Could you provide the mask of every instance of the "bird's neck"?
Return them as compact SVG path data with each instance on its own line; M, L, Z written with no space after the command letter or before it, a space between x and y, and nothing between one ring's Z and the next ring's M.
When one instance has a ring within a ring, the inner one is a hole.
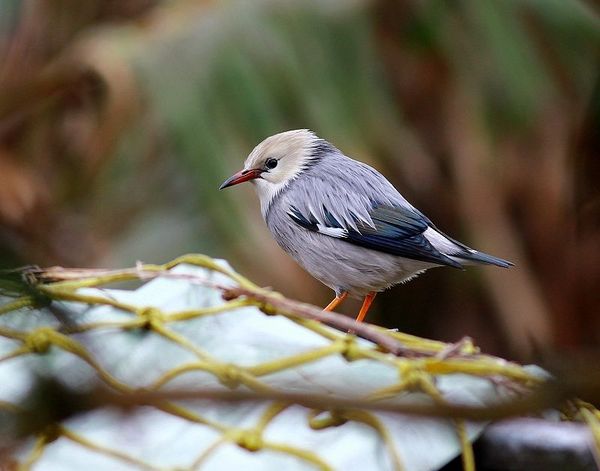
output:
M280 196L283 191L285 191L293 179L289 179L279 183L272 183L257 179L255 182L255 187L259 198L262 216L266 220L269 210L275 199Z

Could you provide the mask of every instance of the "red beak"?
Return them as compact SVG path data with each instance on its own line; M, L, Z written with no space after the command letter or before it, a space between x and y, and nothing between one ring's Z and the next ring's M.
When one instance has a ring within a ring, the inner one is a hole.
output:
M259 178L262 173L262 169L251 169L247 170L243 170L233 175L223 182L219 188L220 190L225 188L245 182L254 179Z

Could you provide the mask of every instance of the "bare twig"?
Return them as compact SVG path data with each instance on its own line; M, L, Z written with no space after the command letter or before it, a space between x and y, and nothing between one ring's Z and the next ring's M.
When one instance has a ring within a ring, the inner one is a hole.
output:
M229 300L244 296L258 302L258 306L268 313L278 313L318 321L329 325L343 331L352 331L361 337L371 341L383 349L398 356L429 356L433 354L421 353L404 346L397 340L388 335L385 331L367 323L360 323L346 316L321 309L311 305L287 299L276 293L265 290L257 291L237 287L223 290L223 295L225 299Z
M186 389L163 391L143 391L122 394L113 392L103 388L92 393L92 403L99 407L108 405L122 407L126 409L132 407L157 406L166 401L212 400L226 402L278 401L320 410L368 410L421 416L462 419L473 421L489 421L537 413L561 405L569 394L558 382L547 382L526 395L512 398L494 404L481 406L470 406L439 402L425 403L405 403L379 402L357 398L347 398L338 396L270 391L255 392L244 390L235 391L220 389Z
M384 330L367 323L359 323L346 316L332 312L327 312L315 306L287 299L275 292L265 289L257 289L242 287L226 287L215 283L206 278L193 275L173 273L156 266L149 270L147 265L139 265L134 268L115 270L93 269L67 269L60 267L53 267L35 272L36 278L42 282L57 282L88 279L96 280L101 279L110 282L138 279L146 280L161 277L184 279L217 289L223 293L223 297L230 300L243 296L256 302L257 307L262 308L265 312L282 314L305 319L316 320L343 331L353 331L357 335L374 343L384 350L398 356L414 357L423 356L433 356L437 352L420 352L412 348L405 347L401 342L391 336Z

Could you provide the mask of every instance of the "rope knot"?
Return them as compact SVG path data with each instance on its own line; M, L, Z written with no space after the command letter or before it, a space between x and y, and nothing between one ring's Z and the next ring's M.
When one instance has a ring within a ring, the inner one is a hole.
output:
M62 432L62 428L57 424L50 424L45 428L41 434L41 438L44 444L49 444L55 441L60 437Z
M146 307L139 310L137 314L145 321L143 327L149 329L153 329L161 326L164 321L165 317L162 311L155 307Z
M318 410L313 410L309 416L309 426L314 430L320 430L332 427L337 427L342 425L346 423L347 419L343 416L341 411L337 410L332 410L325 412Z
M473 340L469 337L464 337L461 342L462 342L462 347L460 350L461 353L468 355L472 355L480 353L480 349L474 344Z
M250 429L249 430L233 429L228 432L227 436L239 446L249 451L254 452L261 450L263 448L264 444L261 434L258 430Z
M341 354L345 359L346 361L351 362L362 358L361 350L356 340L356 336L349 334L340 340L342 347Z
M404 391L417 391L421 390L421 386L423 378L423 373L420 369L418 365L415 365L415 362L410 362L403 362L398 366L398 370L399 376L401 381L404 386Z
M262 303L261 303L259 307L260 311L269 316L277 315L278 313L276 308L270 304L266 302Z
M25 340L25 345L29 351L39 354L43 354L47 352L52 344L52 337L54 332L51 328L47 327L44 327L36 329L28 334Z
M220 383L225 386L231 389L234 389L238 387L241 381L242 375L240 369L235 365L231 364L227 364L220 368L218 372L218 378Z

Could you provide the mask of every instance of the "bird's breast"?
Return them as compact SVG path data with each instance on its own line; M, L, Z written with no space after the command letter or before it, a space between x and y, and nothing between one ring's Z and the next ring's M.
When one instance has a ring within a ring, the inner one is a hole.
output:
M265 220L269 229L279 246L291 256L310 274L315 278L336 291L346 291L355 296L363 296L372 291L380 291L410 278L433 265L400 257L353 245L343 240L308 230L295 223L283 209L274 204L266 215Z

